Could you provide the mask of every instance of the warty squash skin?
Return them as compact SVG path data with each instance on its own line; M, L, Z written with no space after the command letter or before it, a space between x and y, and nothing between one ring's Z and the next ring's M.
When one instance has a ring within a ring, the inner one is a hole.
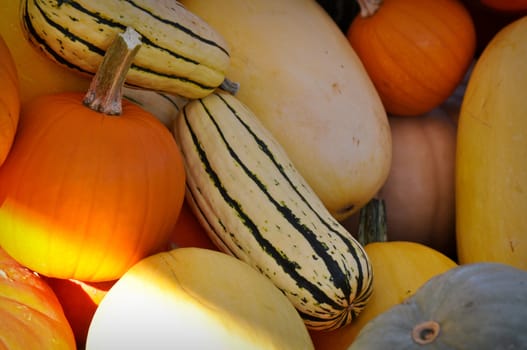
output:
M465 263L484 261L502 262L527 270L527 120L526 116L527 104L525 93L527 86L527 18L523 18L508 25L498 33L483 52L476 64L469 80L461 109L458 128L456 164L456 236L459 261Z
M496 263L475 263L458 266L432 278L405 301L391 308L370 321L361 331L348 350L425 349L439 350L446 349L473 349L484 350L527 349L527 324L524 319L527 314L527 272L506 264Z
M284 294L265 277L245 263L224 253L202 248L179 248L153 255L138 262L109 290L97 309L89 329L86 350L122 349L179 349L244 350L254 349L269 350L311 350L313 346L306 328L299 315Z
M212 2L204 0L184 0L183 4L214 27L226 40L231 50L231 64L226 75L230 80L240 83L240 88L236 96L251 109L285 149L295 166L334 216L340 220L354 213L374 196L387 177L391 158L391 142L387 117L379 97L362 64L336 24L320 5L312 0L220 0Z

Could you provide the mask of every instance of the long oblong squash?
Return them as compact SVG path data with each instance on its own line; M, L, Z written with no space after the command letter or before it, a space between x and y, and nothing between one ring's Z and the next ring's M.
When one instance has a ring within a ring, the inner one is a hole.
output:
M456 164L456 234L458 254L460 263L481 262L485 261L506 263L527 270L527 100L525 94L527 85L527 16L510 24L499 32L488 45L476 63L470 77L461 107L458 130Z
M227 72L228 78L241 84L236 97L250 108L285 149L295 166L334 216L339 220L343 220L359 210L376 194L388 176L391 160L391 136L386 113L378 94L358 57L337 25L315 0L181 0L187 9L198 15L223 35L231 50L231 63Z
M29 39L49 57L58 63L76 71L90 75L95 73L103 58L105 52L117 33L123 32L129 25L141 35L142 45L127 76L127 83L132 86L176 94L189 98L200 98L210 93L224 81L226 71L230 62L229 49L223 37L203 20L188 10L177 1L159 0L154 1L142 0L129 1L121 0L77 0L65 1L21 0L21 17L24 29Z
M273 281L276 286L285 293L299 312L309 329L335 329L351 322L365 306L372 292L372 270L369 259L362 247L344 227L333 217L296 169L281 146L253 113L233 95L218 90L207 97L189 102L178 116L173 130L183 155L187 174L187 195L192 207L214 242L220 249L248 263Z

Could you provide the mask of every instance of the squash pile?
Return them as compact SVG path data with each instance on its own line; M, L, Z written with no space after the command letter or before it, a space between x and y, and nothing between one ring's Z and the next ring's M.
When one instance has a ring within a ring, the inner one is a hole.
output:
M4 20L0 22L0 131L0 343L7 349L201 348L206 349L367 349L445 347L489 349L525 347L527 291L527 104L527 3L520 1L460 0L358 0L353 2L302 0L61 1L17 0L0 4ZM492 28L486 28L481 14L497 18Z

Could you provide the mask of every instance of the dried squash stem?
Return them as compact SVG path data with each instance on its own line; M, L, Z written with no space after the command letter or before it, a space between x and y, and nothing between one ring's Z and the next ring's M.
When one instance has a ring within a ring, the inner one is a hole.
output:
M435 321L425 321L415 326L412 331L412 338L414 342L421 345L425 345L434 342L439 335L441 326Z
M375 242L387 242L387 234L386 211L384 200L375 198L373 198L359 211L359 224L357 238L359 242L362 246Z
M122 90L126 77L128 71L141 45L141 36L133 29L129 27L123 33L119 33L106 52L102 62L92 80L89 88L84 98L83 103L90 108L99 112L110 115L120 115L122 112Z
M363 17L368 17L373 15L380 7L382 3L382 0L357 0L360 6L360 15Z

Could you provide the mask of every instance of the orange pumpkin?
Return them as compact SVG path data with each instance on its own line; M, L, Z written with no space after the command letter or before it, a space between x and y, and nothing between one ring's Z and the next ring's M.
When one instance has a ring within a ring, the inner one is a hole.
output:
M171 236L169 249L176 247L180 248L187 247L194 247L215 250L219 251L219 250L208 236L207 232L196 217L188 203L184 201L175 227Z
M64 314L62 307L52 289L41 277L20 264L0 248L0 348L8 350L29 349L54 350L75 350L75 342L72 330Z
M527 11L527 0L479 0L482 4L490 8L501 11L510 12L518 12Z
M362 14L354 18L348 30L347 35L350 43L362 61L379 94L388 113L403 116L413 116L423 114L438 106L447 99L461 81L470 64L475 52L476 39L474 25L469 13L458 0L435 0L431 1L413 0L384 0L380 6L374 6L380 1L370 0L360 0Z
M122 114L113 116L112 106L121 107L119 84L113 82L124 78L126 70L119 65L115 71L121 74L115 78L104 64L85 97L94 97L93 102L78 93L62 93L38 97L24 107L21 114L18 133L9 156L0 171L0 244L16 259L26 266L46 276L60 278L71 278L91 282L117 279L131 266L145 256L166 248L184 198L185 176L181 154L170 131L154 116L132 103L122 100ZM115 52L109 49L106 61L112 66L120 56L112 57ZM109 114L95 111L110 106ZM134 57L127 57L127 65Z
M78 349L84 349L90 323L98 306L110 288L114 285L116 281L108 281L92 283L71 279L46 278L45 280L52 289L57 297L61 305L65 315L73 331Z
M455 253L455 224L454 173L456 138L456 128L449 116L439 109L417 118L389 117L392 134L392 164L388 178L377 196L385 200L388 214L387 219L389 230L387 239L398 241L411 241L424 244L451 256Z
M9 152L13 142L17 127L19 118L20 104L19 85L18 76L14 60L8 47L2 36L0 34L0 82L2 87L0 97L0 165L2 165Z

